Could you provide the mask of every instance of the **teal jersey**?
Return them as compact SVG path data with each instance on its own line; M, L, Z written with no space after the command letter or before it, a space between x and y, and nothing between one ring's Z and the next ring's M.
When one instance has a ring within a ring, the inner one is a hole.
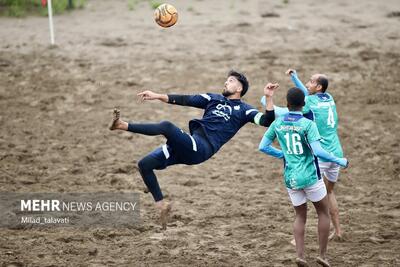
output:
M312 112L312 117L317 126L318 129L321 136L321 144L322 148L331 153L335 156L341 158L343 157L343 152L339 138L337 133L338 121L338 117L335 102L333 98L330 94L326 93L318 93L313 95L309 95L305 97L305 105L303 109L305 116L311 112ZM319 159L323 162L325 160Z
M287 188L294 189L301 189L313 185L321 178L318 166L318 162L311 149L310 143L320 140L320 136L316 124L312 121L302 116L302 114L290 112L290 113L276 119L271 125L265 135L265 137L273 141L277 138L284 155L285 166L284 169L284 179Z

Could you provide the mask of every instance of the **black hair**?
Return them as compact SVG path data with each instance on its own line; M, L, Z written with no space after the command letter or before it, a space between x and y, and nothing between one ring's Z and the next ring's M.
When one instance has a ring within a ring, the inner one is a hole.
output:
M243 97L247 92L249 88L249 84L247 79L245 75L241 73L237 72L233 70L232 70L228 73L228 77L231 76L232 76L236 77L239 82L240 82L242 86L241 97Z
M296 87L292 87L294 88L290 88L287 93L287 102L289 110L301 110L301 109L305 104L305 96L302 90Z
M328 84L328 80L325 76L321 75L320 75L316 81L318 85L321 85L322 89L322 91L324 94L327 89L328 87L329 82Z

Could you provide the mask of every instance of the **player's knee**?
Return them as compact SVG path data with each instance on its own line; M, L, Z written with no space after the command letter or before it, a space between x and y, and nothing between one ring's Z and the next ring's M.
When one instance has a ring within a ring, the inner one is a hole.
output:
M140 160L138 163L138 167L141 174L146 173L150 171L152 171L156 169L161 169L163 162L162 162L150 155L148 155Z
M161 121L160 124L160 126L163 130L168 131L172 130L174 128L174 124L168 121Z
M147 171L152 169L151 162L148 157L145 157L141 159L138 163L138 167L141 173L145 173Z
M307 216L302 214L300 215L301 214L296 214L295 224L296 223L303 224L305 225L307 221Z
M138 163L138 165L137 163L140 172L143 172L145 167L145 163L144 159L141 159Z

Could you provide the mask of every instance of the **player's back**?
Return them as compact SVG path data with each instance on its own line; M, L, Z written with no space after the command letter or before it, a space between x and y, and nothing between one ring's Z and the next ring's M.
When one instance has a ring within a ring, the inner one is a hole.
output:
M290 113L277 119L274 123L274 130L284 154L285 164L285 168L284 172L286 187L293 189L301 189L312 185L316 183L320 177L316 159L311 151L310 144L311 143L320 139L319 134L314 122L308 119L304 118L302 114L296 113Z
M338 121L338 117L336 109L336 105L334 100L332 96L328 93L319 93L312 95L308 95L305 100L306 104L303 110L305 114L311 111L313 114L313 118L318 128L319 132L321 136L321 144L324 149L338 157L343 157L343 153L339 138L337 133Z

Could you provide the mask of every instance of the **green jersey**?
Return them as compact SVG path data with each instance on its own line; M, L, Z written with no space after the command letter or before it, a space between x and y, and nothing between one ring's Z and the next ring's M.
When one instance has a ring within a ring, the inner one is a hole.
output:
M318 93L313 95L309 95L305 97L305 105L303 109L303 113L306 114L312 112L312 117L317 126L318 129L321 136L321 144L322 148L331 153L337 157L343 157L343 153L339 138L337 132L338 120L338 116L336 110L336 106L333 98L330 94L326 93ZM319 160L324 161L323 158Z
M286 187L292 189L301 189L313 185L320 179L320 175L317 160L312 151L310 145L312 142L320 140L320 136L316 124L312 121L306 118L299 112L291 112L276 119L270 126L264 136L273 141L276 137L277 138L283 153L285 162L284 176Z

